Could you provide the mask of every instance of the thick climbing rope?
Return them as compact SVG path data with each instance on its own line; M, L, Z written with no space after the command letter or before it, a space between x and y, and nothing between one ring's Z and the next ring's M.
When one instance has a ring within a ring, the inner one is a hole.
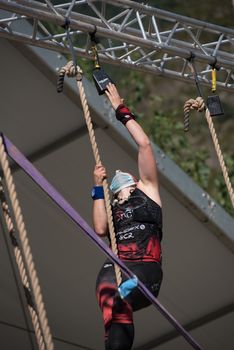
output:
M189 112L191 109L195 109L199 111L200 112L205 111L205 115L209 128L212 138L218 159L221 167L224 178L227 188L231 201L233 207L234 209L234 194L232 186L226 166L224 160L221 149L219 144L218 139L211 116L209 110L206 106L202 97L198 97L194 100L195 99L190 99L185 102L184 107L184 130L188 132L189 124Z
M101 164L101 160L98 148L95 137L93 125L91 119L89 108L82 81L82 71L78 65L75 70L73 62L69 61L65 66L60 69L59 73L59 77L57 90L60 92L62 90L63 82L65 75L69 77L76 77L77 85L81 101L82 106L91 144L94 156L95 162L97 164ZM118 250L117 246L112 213L110 197L109 192L108 183L106 179L104 179L103 184L105 203L107 214L111 245L112 250L115 255L118 256ZM115 264L115 274L118 287L122 283L122 279L121 270L118 265Z
M39 348L41 350L46 349L40 326L40 324L31 293L29 281L26 270L22 254L20 249L15 235L15 231L13 221L11 217L9 207L7 203L6 198L4 194L4 190L0 179L0 187L1 205L3 214L8 232L13 246L16 263L24 290L28 308L31 318L33 326L35 330L35 334Z
M13 180L11 173L9 164L5 150L2 137L0 137L0 162L3 172L11 206L14 214L16 226L19 234L20 244L21 242L22 252L16 244L15 245L14 252L21 279L24 287L25 293L29 296L26 292L30 290L30 285L34 296L34 302L30 301L28 304L29 310L34 328L37 341L40 350L53 350L54 347L49 327L40 287L32 256L25 226ZM9 208L6 202L3 206L3 210L4 216L9 233L13 233L14 227L11 217L9 214Z

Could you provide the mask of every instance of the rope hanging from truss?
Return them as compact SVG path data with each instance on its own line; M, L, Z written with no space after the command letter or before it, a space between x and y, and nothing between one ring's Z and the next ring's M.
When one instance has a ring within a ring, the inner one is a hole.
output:
M79 93L86 123L93 152L96 164L100 164L101 160L98 148L95 137L94 130L92 123L88 104L83 85L82 80L82 71L78 65L75 69L73 62L69 61L65 66L60 69L59 73L57 89L58 92L61 92L63 87L63 83L65 75L69 77L76 77L77 86ZM118 255L118 251L113 221L111 205L109 192L108 183L106 179L104 179L103 182L104 193L105 203L107 214L111 245L112 250L117 257ZM115 272L117 284L119 286L121 285L122 281L121 271L118 265L115 264Z
M188 63L196 85L197 91L199 96L195 99L190 99L185 102L184 107L184 131L189 131L189 112L191 109L195 109L201 112L205 111L205 115L211 135L215 149L219 162L223 175L226 185L231 201L233 207L234 209L234 194L231 182L228 173L224 160L224 159L219 143L212 119L210 109L209 111L208 99L207 101L207 105L205 104L200 87L197 73L194 61L195 56L192 52L190 58L188 59ZM216 64L217 60L215 56L215 62L212 66L212 92L216 92ZM222 110L221 106L217 109L219 110L218 114L213 114L216 115L220 114L220 109Z
M0 186L1 206L6 224L14 249L14 253L21 280L23 285L28 307L35 333L37 342L40 350L53 350L54 347L43 301L40 287L36 272L24 222L14 184L4 146L2 137L0 137L0 164L1 164L8 192L11 206L13 211L21 245L22 251L21 250L14 234L15 231L13 221L11 217L8 204L1 183Z
M224 160L222 152L219 143L218 139L210 113L209 109L206 106L202 97L198 97L194 100L195 99L190 99L185 102L184 107L184 127L185 131L188 131L189 125L189 112L191 109L195 109L201 112L205 111L205 115L209 128L212 138L215 149L224 178L226 185L231 201L233 207L234 209L234 194L231 182L228 173Z

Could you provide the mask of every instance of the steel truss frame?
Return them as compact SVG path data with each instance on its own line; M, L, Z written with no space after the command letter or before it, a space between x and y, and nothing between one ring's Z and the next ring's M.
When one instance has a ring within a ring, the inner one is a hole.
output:
M99 60L103 62L155 74L162 75L179 80L194 82L194 78L188 64L192 56L196 66L198 77L201 84L211 86L211 75L212 67L216 67L218 71L217 76L217 86L227 91L234 90L234 30L165 11L129 0L74 0L68 3L57 5L53 5L50 0L44 0L44 4L38 1L28 0L0 0L0 29L0 37L64 53L70 53L69 39L67 41L67 30L72 38L74 52L79 57L92 59L92 54L89 37L89 33L95 31L100 41L98 45ZM16 24L20 21L29 21L33 24L31 33L25 33L22 26ZM69 27L63 27L66 22ZM69 17L69 21L64 20Z

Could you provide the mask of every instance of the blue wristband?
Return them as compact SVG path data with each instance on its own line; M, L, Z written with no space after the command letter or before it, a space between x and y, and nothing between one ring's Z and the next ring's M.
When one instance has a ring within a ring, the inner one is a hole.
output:
M103 186L94 186L92 190L92 191L91 195L93 200L102 199L104 199L104 193Z

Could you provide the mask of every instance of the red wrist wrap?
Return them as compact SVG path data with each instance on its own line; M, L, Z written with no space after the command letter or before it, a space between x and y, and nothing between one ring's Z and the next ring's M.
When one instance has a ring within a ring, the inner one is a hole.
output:
M134 119L135 121L135 116L125 105L121 104L117 107L116 112L116 118L125 125L129 120Z

